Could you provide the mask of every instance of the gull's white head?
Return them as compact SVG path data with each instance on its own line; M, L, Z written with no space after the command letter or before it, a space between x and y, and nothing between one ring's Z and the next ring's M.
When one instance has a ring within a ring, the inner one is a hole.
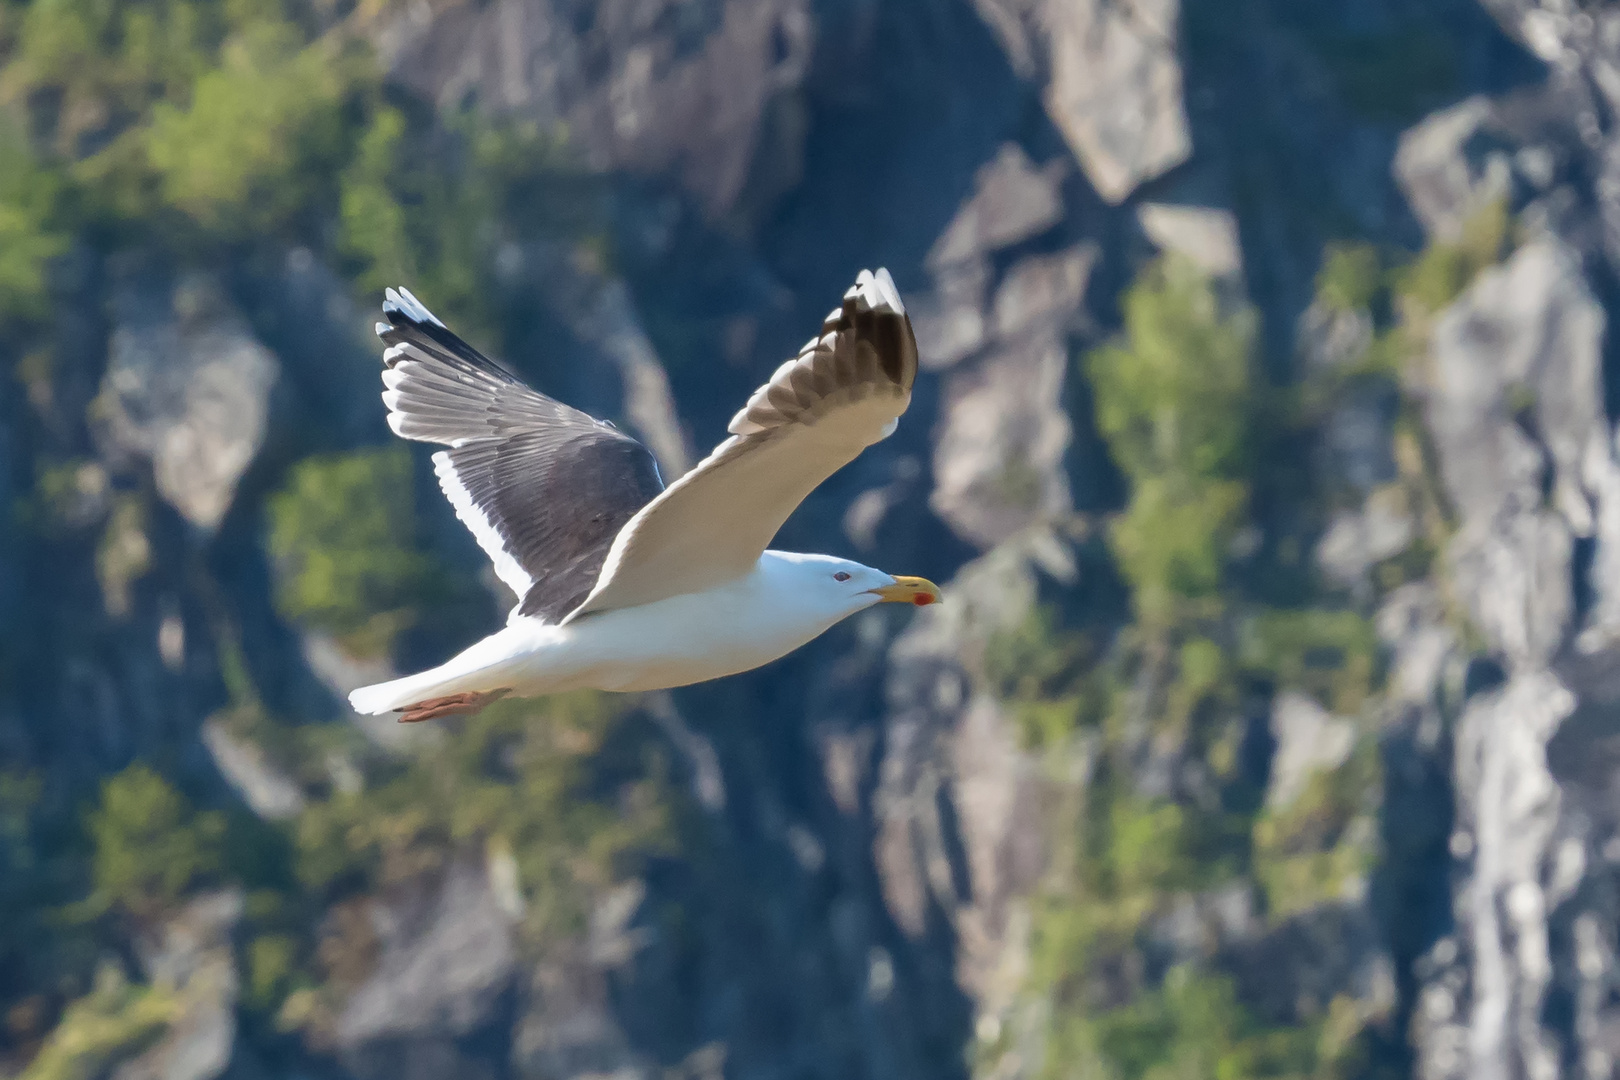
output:
M833 612L841 619L879 603L906 603L924 607L941 599L940 589L931 582L919 577L896 576L856 562L822 555L767 553L777 555L782 561L787 580L780 582L780 587L792 594L794 605Z

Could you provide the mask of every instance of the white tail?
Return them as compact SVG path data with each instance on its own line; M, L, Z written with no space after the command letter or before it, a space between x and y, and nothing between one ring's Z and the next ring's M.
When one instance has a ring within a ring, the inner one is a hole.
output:
M442 667L418 674L359 688L349 694L349 703L356 712L365 715L376 715L401 710L410 705L436 697L444 696L455 691L441 688L451 686L454 680L445 678Z
M349 703L356 712L367 715L376 715L400 710L423 701L465 692L485 692L511 686L512 666L533 631L509 627L475 644L439 666L417 674L359 688L349 694Z

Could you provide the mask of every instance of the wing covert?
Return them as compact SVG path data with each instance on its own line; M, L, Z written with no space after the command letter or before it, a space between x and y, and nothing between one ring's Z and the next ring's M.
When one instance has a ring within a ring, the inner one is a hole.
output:
M615 538L592 593L564 622L593 611L633 606L712 587L747 575L793 509L826 478L892 432L910 400L918 360L913 330L889 273L864 271L823 325L821 335L807 343L796 358L781 365L729 423L730 436L705 459L643 507Z

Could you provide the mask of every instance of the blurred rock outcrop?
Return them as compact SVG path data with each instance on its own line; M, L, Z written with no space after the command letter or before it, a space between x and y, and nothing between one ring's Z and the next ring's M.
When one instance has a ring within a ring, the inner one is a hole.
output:
M119 1065L113 1074L118 1080L212 1080L225 1074L236 1058L236 1009L239 993L239 977L231 946L231 934L242 913L243 897L234 891L200 896L155 932L153 939L139 943L141 963L153 985L174 995L176 1010L162 1039L138 1056Z
M237 484L265 441L272 389L280 372L275 356L254 337L240 314L233 309L217 282L198 275L177 284L171 296L138 277L113 299L117 315L102 392L95 410L99 420L103 455L114 461L141 459L149 462L157 490L189 523L208 530L218 526L232 503Z
M1000 39L1016 71L1044 80L1043 102L1053 122L1063 134L1096 190L1111 204L1124 201L1138 185L1184 162L1192 154L1191 137L1183 101L1182 68L1177 49L1179 0L1131 0L1125 3L1087 0L975 0L978 9Z
M745 188L761 145L775 157L799 157L803 130L771 109L778 98L795 90L805 76L814 44L814 21L803 0L702 0L692 3L578 5L552 1L453 2L390 6L367 29L392 77L444 108L472 101L486 109L517 114L544 127L563 126L592 167L672 175L713 215L730 211ZM786 127L763 131L771 121Z

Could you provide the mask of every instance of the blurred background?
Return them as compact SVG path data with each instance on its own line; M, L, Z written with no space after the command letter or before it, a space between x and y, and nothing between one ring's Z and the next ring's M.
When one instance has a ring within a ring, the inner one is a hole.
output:
M0 0L0 1075L36 1080L902 1080L1611 1077L1620 1058L1620 451L1620 357L1605 324L1620 295L1620 2L1545 0ZM749 392L809 335L862 267L890 266L913 313L925 367L901 430L828 482L786 526L777 546L835 553L945 584L943 606L866 613L768 669L671 693L506 702L474 718L408 727L347 712L349 688L437 662L499 623L511 601L437 490L424 447L388 435L372 326L384 286L406 284L454 328L549 392L635 432L674 475L711 448Z

